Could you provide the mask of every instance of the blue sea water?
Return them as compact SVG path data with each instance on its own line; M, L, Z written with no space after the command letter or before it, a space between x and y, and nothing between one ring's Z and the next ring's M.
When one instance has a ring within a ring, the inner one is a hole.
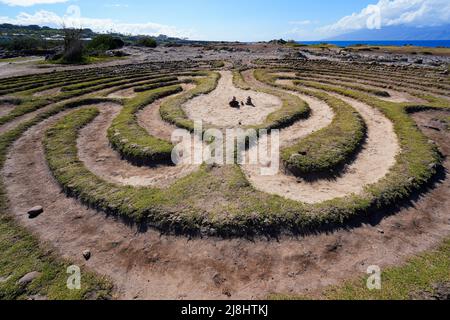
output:
M382 40L378 41L297 41L297 43L302 44L318 44L325 43L332 44L336 45L340 47L344 47L353 46L359 44L365 45L384 46L402 46L411 45L415 46L435 48L436 47L450 47L450 40L423 40L407 41L409 40L403 41L385 41Z

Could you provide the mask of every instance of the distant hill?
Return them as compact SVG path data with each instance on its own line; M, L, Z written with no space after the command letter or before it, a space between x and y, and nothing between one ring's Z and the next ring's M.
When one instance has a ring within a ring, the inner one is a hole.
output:
M368 29L360 30L326 39L323 41L377 41L381 40L390 41L402 41L425 40L450 40L450 23L449 25L430 27L420 27L400 26L384 27L378 30L370 30Z
M22 26L9 24L0 24L0 35L4 37L24 36L37 37L50 37L55 36L62 35L62 30L54 28L46 27L48 26L41 27L37 25ZM83 37L90 38L94 37L97 34L90 29L83 29Z
M9 39L17 37L28 37L39 38L60 39L63 35L63 31L60 29L43 26L33 25L23 26L8 24L0 24L0 39ZM153 38L159 43L182 43L188 40L171 37L164 35L160 35ZM139 39L143 37L143 35L127 35L116 33L112 33L113 36L120 37L125 41L134 42ZM83 29L83 38L89 39L93 38L99 34L95 32L90 29Z

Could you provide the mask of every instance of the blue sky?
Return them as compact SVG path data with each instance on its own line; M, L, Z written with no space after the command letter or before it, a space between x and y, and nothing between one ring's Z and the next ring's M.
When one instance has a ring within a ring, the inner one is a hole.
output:
M267 40L278 38L301 40L318 40L364 28L381 27L407 24L417 26L437 25L450 23L450 0L317 0L158 0L0 0L0 23L33 24L56 26L61 25L63 21L68 25L88 27L98 31L114 30L125 33L157 35L161 33L179 37L187 37L191 39L252 41ZM374 20L379 24L373 25Z

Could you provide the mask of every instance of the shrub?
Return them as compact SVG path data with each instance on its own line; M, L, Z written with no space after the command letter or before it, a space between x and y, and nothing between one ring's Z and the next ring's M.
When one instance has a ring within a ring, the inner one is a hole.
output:
M11 50L17 51L38 49L42 45L42 41L39 39L31 37L15 37L17 38L13 38L10 42L7 42L6 47Z
M157 47L157 43L155 39L150 37L145 37L143 38L142 38L137 41L137 45L140 46L151 48L155 48Z
M108 35L99 35L94 38L88 45L88 49L93 50L98 50L102 51L113 50L122 48L125 44L122 39Z

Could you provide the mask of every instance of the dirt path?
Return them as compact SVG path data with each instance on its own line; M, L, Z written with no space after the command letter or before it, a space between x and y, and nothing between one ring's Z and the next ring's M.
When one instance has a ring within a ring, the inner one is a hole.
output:
M388 92L391 97L384 97L380 96L372 95L378 99L386 101L400 103L404 102L415 103L426 103L426 101L412 95L408 93L397 91L391 89L387 89L373 85L369 85L360 83L357 84L364 88L373 89ZM291 80L277 80L276 83L283 85L291 85L293 84ZM341 83L343 87L349 82L340 81L330 77L330 79L334 81L338 87ZM366 92L369 96L371 94ZM319 80L315 82L320 82Z
M211 93L197 97L188 101L183 107L189 118L193 120L200 120L217 127L223 127L232 128L263 123L269 114L281 108L283 102L277 97L254 91L243 90L235 87L232 80L232 71L222 71L220 80L216 89ZM233 97L237 98L238 102L246 102L249 95L251 98L255 107L243 105L238 109L231 108L229 104Z
M174 131L178 129L176 126L166 122L161 118L160 111L161 104L167 99L181 94L183 93L179 93L168 98L158 100L151 105L144 108L138 112L137 117L139 125L145 129L152 135L159 138L164 140L171 141L172 135ZM182 84L183 92L193 89L196 86L192 84Z
M12 104L7 103L4 103L0 104L0 117L2 117L10 113L16 106Z
M33 73L36 63L43 60L43 58L37 57L28 57L27 59L15 61L5 62L0 62L0 78L4 78L14 76Z
M51 109L55 106L55 104L51 104L49 105L39 109L32 112L30 112L18 117L13 120L6 123L2 125L0 125L0 134L2 134L8 131L13 129L18 125L21 123L28 121L32 119L37 115L43 112L45 112Z
M359 86L365 88L378 90L385 91L389 93L390 97L374 96L381 100L400 103L402 102L419 103L425 103L426 101L408 93L376 86L376 84L367 84L366 81L358 79L354 79L354 82ZM337 79L332 76L324 75L320 75L325 80L330 80L334 82L339 86L341 83L345 88L345 84L349 84L349 81L341 80ZM284 84L293 85L291 80L277 80L277 83ZM294 77L297 75L294 73L275 73L276 75L285 76L289 76ZM320 80L314 79L315 82L320 82Z
M39 91L33 94L33 97L44 97L49 96L56 95L61 93L61 88L59 87L55 88L42 91Z
M318 99L295 92L288 92L291 94L295 95L307 103L311 110L311 114L309 118L295 123L287 129L280 131L280 142L282 147L285 147L297 142L302 138L331 124L334 117L334 112L326 103ZM243 77L248 84L255 88L272 88L263 84L255 79L251 70L243 72ZM291 76L291 73L284 73L282 75Z
M106 97L111 98L116 98L120 99L127 98L133 98L137 95L135 91L134 93L134 87L130 88L117 91L111 93ZM111 89L106 89L109 90Z
M109 104L101 104L97 105L101 112L96 119L81 130L77 141L78 155L80 159L90 171L102 178L113 183L117 183L125 185L140 186L166 187L183 177L197 170L200 166L192 165L166 166L146 167L141 167L135 166L126 161L121 159L120 155L110 147L107 135L107 131L113 120L120 113L120 106ZM154 109L154 105L147 108Z
M389 170L395 163L395 158L400 150L399 144L391 122L379 111L359 101L338 95L329 93L353 106L362 116L368 128L366 143L353 162L349 164L339 176L334 179L324 179L313 181L301 180L294 176L288 175L281 171L275 175L261 175L262 165L244 165L242 168L248 179L254 187L261 191L282 196L294 200L309 203L316 203L361 192L365 186L377 182L387 174ZM281 131L280 140L282 146L286 137L294 137L298 140L312 132L308 130L299 131L296 124ZM246 79L252 76L251 71L245 74ZM292 80L280 80L289 81L292 86ZM306 120L305 126L309 125Z
M11 212L21 224L25 226L62 256L80 265L86 265L93 270L109 276L117 286L117 297L125 299L245 299L264 298L267 294L277 292L297 294L313 293L321 288L364 273L369 265L387 266L400 263L411 255L433 247L450 234L450 179L446 180L429 193L423 196L411 206L377 224L374 217L374 226L366 224L356 229L343 230L301 238L286 238L276 241L254 240L187 239L183 237L163 236L154 231L142 233L102 214L80 205L78 201L64 196L48 170L41 145L42 134L59 116L30 129L14 145L10 151L3 173ZM449 133L424 131L441 146L444 155L450 155ZM35 205L43 205L45 212L35 220L29 220L26 214L27 209ZM92 252L92 258L86 263L80 254L88 247ZM434 114L424 114L417 117L419 123L426 123ZM445 166L450 169L448 159Z

